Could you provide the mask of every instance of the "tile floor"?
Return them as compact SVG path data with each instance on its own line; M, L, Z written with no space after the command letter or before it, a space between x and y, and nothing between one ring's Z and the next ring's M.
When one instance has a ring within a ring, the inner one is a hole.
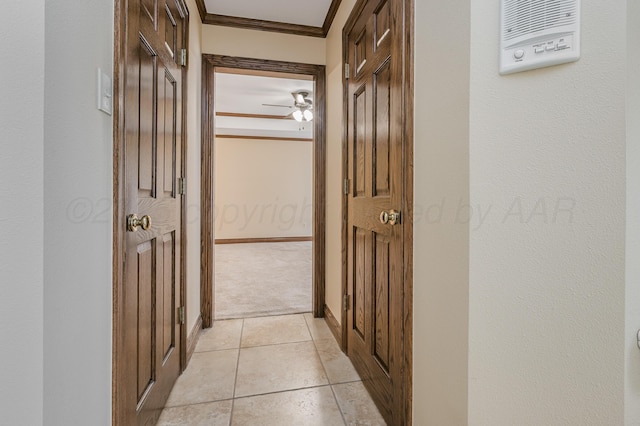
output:
M266 426L335 426L354 425L371 426L386 425L364 387L350 361L342 352L323 319L314 319L310 313L256 318L216 321L211 329L203 331L187 370L179 377L157 425L219 426L243 426L247 425Z

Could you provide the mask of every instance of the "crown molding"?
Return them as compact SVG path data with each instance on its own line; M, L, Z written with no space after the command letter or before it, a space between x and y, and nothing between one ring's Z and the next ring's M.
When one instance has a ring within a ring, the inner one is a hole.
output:
M310 26L246 18L207 13L204 0L195 0L201 20L204 24L224 26L261 31L275 32L303 36L326 38L342 0L333 0L329 8L326 18L322 27Z

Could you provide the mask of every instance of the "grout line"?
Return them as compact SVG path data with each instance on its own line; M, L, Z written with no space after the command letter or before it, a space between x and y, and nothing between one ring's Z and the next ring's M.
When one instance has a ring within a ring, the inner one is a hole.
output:
M333 385L330 385L330 388L339 411L345 425L346 426L347 425L347 421L345 417L345 415L341 406L338 400L337 396L333 387Z
M236 392L237 380L239 369L239 364L240 356L242 348L242 338L244 330L244 319L242 319L242 323L238 351L238 355L236 365L236 370L234 379L232 403L231 412L229 420L229 425L232 424L234 409L235 396Z
M345 426L348 425L347 424L342 408L339 403L336 395L331 383L324 360L323 360L321 355L316 344L316 340L311 332L311 328L307 319L307 316L304 316L305 322L307 325L308 330L313 342L316 353L320 361L326 377L329 383L329 387L334 397L334 400Z
M233 401L233 398L226 398L222 399L207 401L203 401L190 403L186 403L178 405L166 406L162 409L164 410L178 408L187 407L201 405L216 403L222 402Z
M319 388L329 387L332 385L327 383L328 384L323 384L296 388L279 390L255 394L239 396L235 397L235 399L243 399L256 397L272 395L285 393L290 392L294 392L304 390L314 389Z
M314 340L311 338L307 340L299 340L287 342L273 343L263 344L252 346L247 346L245 347L241 346L241 349L249 349L266 347L277 346L281 346L290 344L294 344L311 342Z
M261 319L273 317L286 316L303 315L308 313L312 313L312 311L301 311L297 312L270 313L268 311L267 313L255 314L255 316L243 316L223 318L215 318L215 321L228 321L244 319Z

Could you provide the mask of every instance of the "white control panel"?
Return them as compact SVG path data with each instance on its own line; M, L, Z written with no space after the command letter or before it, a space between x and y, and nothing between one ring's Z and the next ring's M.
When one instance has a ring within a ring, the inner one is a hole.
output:
M501 56L500 73L507 74L560 64L578 60L580 55L574 34L563 34L552 37L529 41L529 43L516 45L503 49Z

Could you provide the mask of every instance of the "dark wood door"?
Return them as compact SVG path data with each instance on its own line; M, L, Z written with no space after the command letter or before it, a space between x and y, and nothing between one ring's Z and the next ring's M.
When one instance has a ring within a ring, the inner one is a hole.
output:
M124 319L125 382L122 396L124 400L124 425L151 425L155 423L180 372L181 331L179 310L180 306L180 280L181 196L177 188L181 170L182 92L182 68L180 64L180 53L183 48L186 11L181 2L174 0L128 0L124 78L125 101L124 108L125 140L125 193L124 210L127 217L127 231L125 235ZM137 227L132 221L134 214L142 221Z
M399 0L369 0L358 3L345 29L346 55L349 66L346 95L348 120L347 135L349 194L347 198L347 288L350 304L347 314L348 354L385 419L391 425L402 424L404 412L402 384L403 261L403 219L401 209L403 205L403 136L402 60L399 39L402 33Z

